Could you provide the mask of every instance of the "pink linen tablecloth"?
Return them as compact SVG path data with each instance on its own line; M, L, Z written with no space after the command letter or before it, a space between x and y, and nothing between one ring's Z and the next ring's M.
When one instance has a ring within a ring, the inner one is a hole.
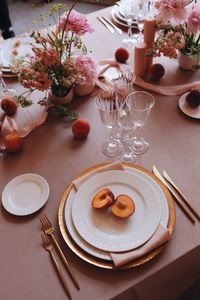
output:
M31 132L24 141L24 149L16 155L8 155L0 161L0 186L2 191L7 182L16 176L25 173L32 172L45 176L50 186L50 196L48 202L42 210L30 216L24 217L16 217L7 213L1 206L0 227L1 244L0 249L0 264L1 268L0 277L1 286L0 293L0 299L7 300L31 300L40 299L44 300L67 299L65 294L54 270L47 252L42 248L40 235L41 231L39 216L45 212L56 226L56 235L65 254L69 259L80 284L81 290L77 291L62 265L63 272L68 283L73 299L80 300L86 299L91 300L125 299L129 300L170 300L175 299L196 281L200 278L200 224L192 225L180 209L176 206L176 224L172 239L163 252L147 263L139 267L128 270L109 271L92 266L78 258L75 254L71 252L63 240L59 231L57 214L60 199L66 187L75 177L86 169L100 163L110 162L112 161L101 152L101 142L107 138L107 131L103 126L93 102L93 95L86 98L78 98L72 104L73 109L80 112L81 116L89 120L91 127L90 134L86 140L75 140L72 135L70 125L63 120L49 116L44 124ZM199 162L200 144L200 120L195 120L184 115L179 109L177 96L160 96L155 94L156 102L149 119L143 130L143 134L151 143L150 150L145 154L137 157L137 164L145 167L151 171L153 163L161 170L165 169L174 179L177 184L183 191L193 206L200 212L199 188L200 168ZM88 15L91 22L96 29L94 34L85 38L86 43L97 60L113 58L115 49L121 45L122 36L110 33L97 19L97 15L110 15L110 8ZM190 72L180 72L176 61L160 58L166 69L166 76L161 84L191 82L199 79L199 74ZM11 80L6 84L18 88L18 82ZM132 63L132 52L129 62Z

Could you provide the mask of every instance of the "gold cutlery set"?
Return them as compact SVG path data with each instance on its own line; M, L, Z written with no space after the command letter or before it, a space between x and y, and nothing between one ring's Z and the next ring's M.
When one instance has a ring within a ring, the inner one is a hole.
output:
M54 228L46 215L44 215L40 217L40 221L42 226L43 233L41 235L42 240L44 249L49 252L50 256L51 254L52 261L59 277L64 288L70 300L72 297L65 279L60 267L53 253L53 247L54 245L67 271L75 285L78 290L80 290L80 287L75 275L70 265L58 243L54 235Z
M100 22L105 25L108 30L112 33L116 32L115 31L115 30L120 34L121 34L124 32L111 21L106 17L102 16L99 16L97 17Z
M193 208L184 195L174 182L167 173L166 171L163 171L163 175L160 174L157 168L153 164L153 171L154 175L156 175L168 189L170 191L174 198L176 202L180 207L185 214L194 225L196 221L194 217L196 217L200 222L200 214Z

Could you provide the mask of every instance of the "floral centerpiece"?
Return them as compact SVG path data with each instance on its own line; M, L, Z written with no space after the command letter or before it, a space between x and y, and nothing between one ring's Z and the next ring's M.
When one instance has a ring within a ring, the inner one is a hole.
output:
M84 15L77 12L73 9L74 5L78 1L74 1L73 6L62 14L60 13L65 9L65 5L55 3L48 11L49 16L51 16L55 22L55 25L46 29L34 30L30 35L35 41L32 46L33 55L23 60L15 60L15 67L18 67L19 79L20 83L28 90L16 97L18 103L24 107L32 104L31 96L34 91L37 90L44 92L43 97L39 100L39 104L47 106L48 110L56 110L67 116L76 117L76 115L70 115L66 107L59 103L57 103L57 98L64 97L70 94L75 85L83 84L88 81L88 76L95 76L96 69L95 60L87 55L87 49L81 39L84 34L93 32L93 30L89 24L87 19ZM87 73L83 64L84 61L88 62ZM58 14L58 21L56 21L55 14ZM40 15L40 22L45 19Z
M200 68L200 64L198 62L198 57L200 54L200 3L197 3L197 1L189 0L155 0L155 6L158 10L158 14L156 17L157 24L159 31L158 37L155 40L152 48L148 51L147 55L152 56L158 56L163 55L172 58L176 58L178 51L184 55L189 56L196 57L196 63L193 67L197 69Z

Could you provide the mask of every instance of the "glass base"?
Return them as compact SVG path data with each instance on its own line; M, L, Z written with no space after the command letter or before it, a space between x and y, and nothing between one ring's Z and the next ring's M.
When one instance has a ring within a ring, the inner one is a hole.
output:
M121 163L122 162L129 163L135 163L136 161L136 156L134 152L131 152L127 153L123 152L120 158Z
M112 142L109 141L103 144L101 148L103 153L108 156L115 156L119 155L122 151L122 148L121 143L115 140L116 141Z
M136 137L132 139L131 144L131 148L134 150L135 154L142 154L148 151L150 146L149 144L144 138L140 137L141 138Z
M133 38L125 38L124 40L123 38L122 44L126 45L128 48L132 48L135 47L135 46L138 42L138 40Z

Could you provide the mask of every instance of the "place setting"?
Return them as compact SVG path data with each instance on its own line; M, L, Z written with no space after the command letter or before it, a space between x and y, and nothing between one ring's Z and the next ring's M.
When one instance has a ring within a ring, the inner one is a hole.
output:
M175 222L175 213L173 201L167 189L161 184L152 173L138 166L130 164L121 164L119 161L114 163L96 166L82 174L67 187L60 202L58 219L61 233L65 241L72 251L85 261L102 268L114 269L121 268L130 268L144 263L156 256L162 249L165 243L170 240Z

